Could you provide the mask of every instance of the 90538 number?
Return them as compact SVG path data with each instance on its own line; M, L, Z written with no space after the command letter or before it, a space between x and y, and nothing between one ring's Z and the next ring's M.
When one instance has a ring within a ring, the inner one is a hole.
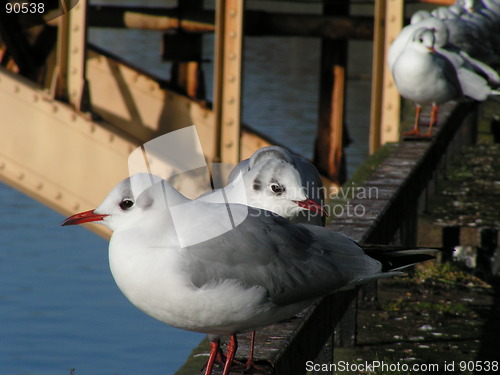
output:
M13 13L20 14L18 13L27 14L27 13L36 14L34 13L43 14L45 11L45 4L41 2L40 3L22 2L15 2L11 3L5 3L5 10L7 14Z

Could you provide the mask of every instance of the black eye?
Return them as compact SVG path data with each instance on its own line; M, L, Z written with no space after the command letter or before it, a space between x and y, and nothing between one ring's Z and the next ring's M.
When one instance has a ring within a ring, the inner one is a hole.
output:
M122 210L127 210L133 206L135 202L129 199L123 199L125 200L121 201L119 205Z
M285 191L285 187L278 184L271 184L271 189L274 193L279 194L283 193Z

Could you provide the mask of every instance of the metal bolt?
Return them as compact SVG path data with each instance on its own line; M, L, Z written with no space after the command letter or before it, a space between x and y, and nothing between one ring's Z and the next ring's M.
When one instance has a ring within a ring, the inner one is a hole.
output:
M230 31L229 34L228 34L230 38L236 38L236 34L237 35L235 31Z
M234 9L233 9L229 11L229 15L232 17L235 17L237 13Z
M18 175L18 179L21 180L23 180L25 176L26 175L22 172Z
M55 197L56 200L60 200L62 197L63 196L61 192L58 192L58 193Z
M43 187L44 186L42 182L39 182L36 187L38 190L41 190Z

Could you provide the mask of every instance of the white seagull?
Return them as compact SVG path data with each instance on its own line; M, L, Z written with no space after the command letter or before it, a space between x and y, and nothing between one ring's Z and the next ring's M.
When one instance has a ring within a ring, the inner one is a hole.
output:
M232 182L240 173L245 174L259 169L264 176L269 170L268 163L274 160L278 160L286 162L290 165L297 171L301 181L302 186L305 190L307 197L321 206L324 206L325 195L324 188L320 174L316 167L308 160L298 155L293 154L283 147L277 146L267 146L256 151L251 157L240 162L232 171L228 178L228 183ZM318 212L324 215L312 215L308 212L303 210L297 215L288 217L293 223L305 223L324 226L324 220L325 212ZM288 168L288 164L283 164L284 168ZM265 210L270 208L263 207Z
M262 210L238 204L207 203L198 200L192 201L181 195L164 180L148 174L136 174L118 184L98 208L71 216L61 225L72 225L90 222L102 223L113 231L109 246L109 258L111 271L119 288L134 305L147 314L174 327L216 335L227 334L231 336L223 374L228 375L237 347L236 334L268 325L292 316L311 304L316 298L372 280L393 275L395 272L383 272L381 263L365 254L362 248L348 238L321 227L304 224L296 225L281 217ZM229 209L233 218L238 216L246 218L229 231L223 226ZM183 247L182 228L188 226L193 245ZM211 374L217 349L211 345L211 354L204 374Z
M405 134L421 135L419 131L419 121L422 104L432 104L431 117L427 136L431 135L433 125L437 122L437 112L440 104L466 96L475 100L484 101L491 95L498 95L499 93L490 87L487 80L477 74L474 70L482 71L486 75L491 74L491 79L498 81L498 75L486 65L472 59L466 54L449 51L436 44L435 29L421 28L416 30L404 49L400 54L392 67L392 72L396 86L401 96L416 103L416 114L413 130Z

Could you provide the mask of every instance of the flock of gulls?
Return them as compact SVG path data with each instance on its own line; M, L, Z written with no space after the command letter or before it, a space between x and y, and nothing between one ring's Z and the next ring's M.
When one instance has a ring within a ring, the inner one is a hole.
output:
M390 47L387 60L397 88L402 97L412 101L416 104L416 115L413 129L407 135L431 136L433 127L437 121L438 105L465 97L479 101L483 101L500 94L496 89L500 84L500 78L493 67L500 65L500 0L457 0L454 5L447 7L440 7L430 12L421 10L412 15L410 25L404 27ZM419 128L421 105L432 104L428 133L421 134Z

